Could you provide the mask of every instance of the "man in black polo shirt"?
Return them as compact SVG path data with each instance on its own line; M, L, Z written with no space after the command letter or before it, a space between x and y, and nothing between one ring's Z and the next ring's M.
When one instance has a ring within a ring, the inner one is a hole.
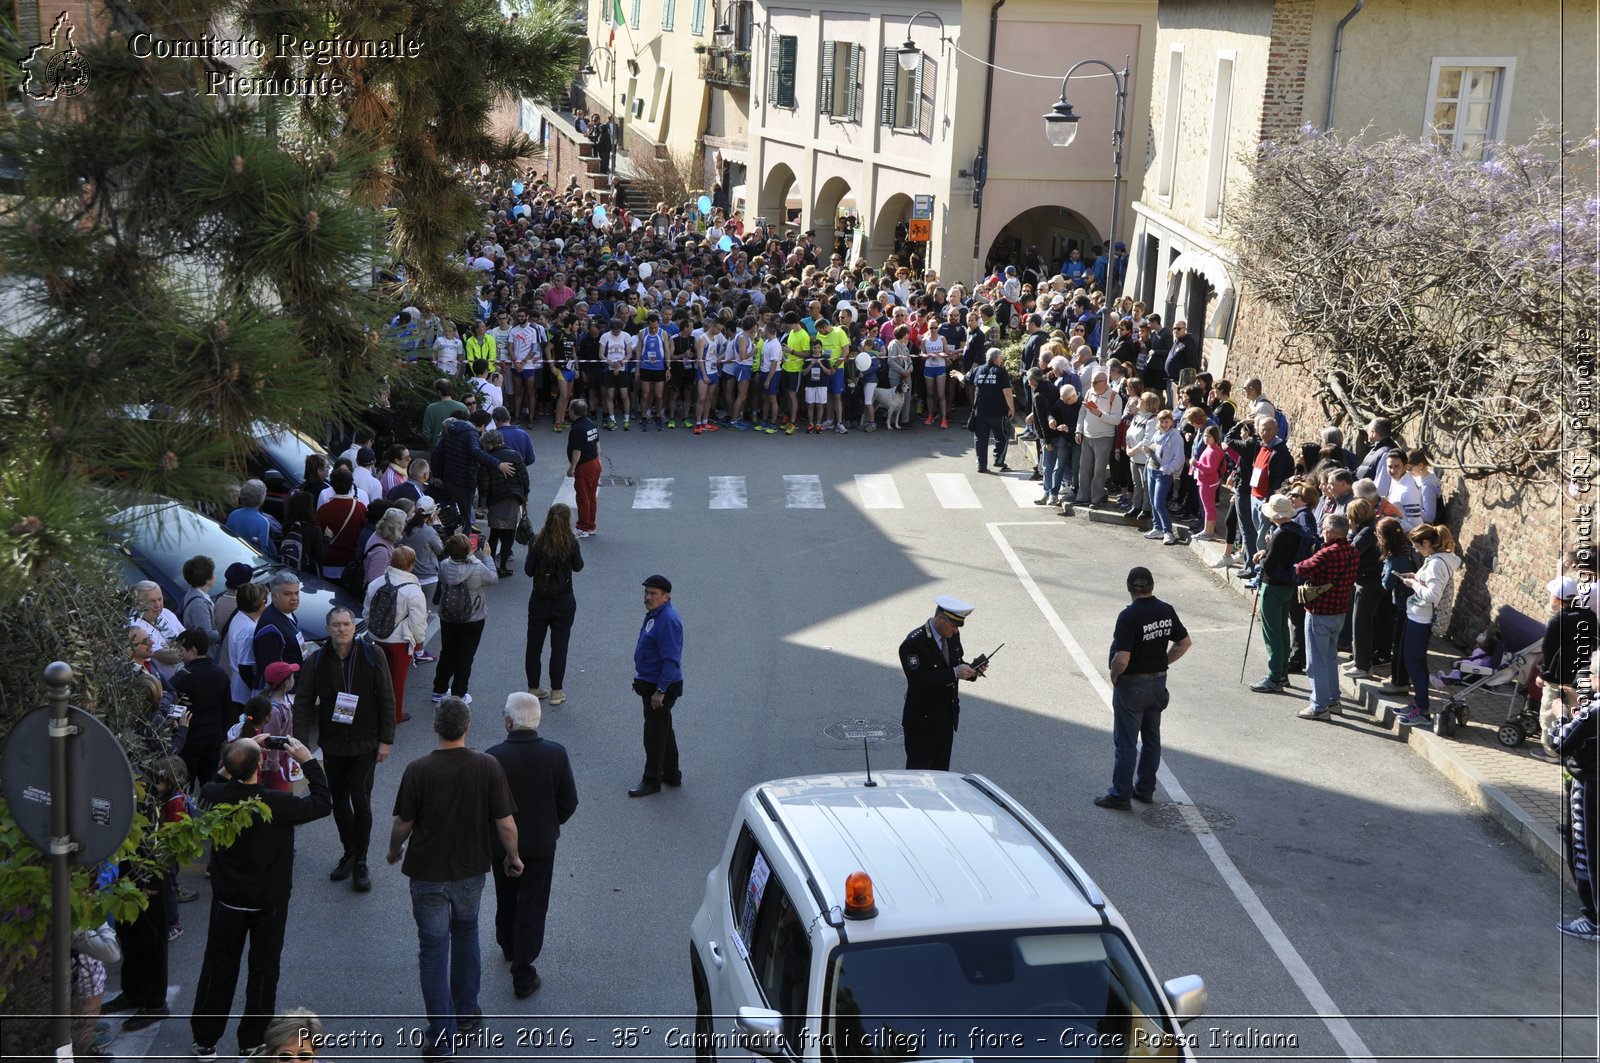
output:
M1000 471L1010 471L1004 462L1010 441L1015 408L1011 379L1002 361L1003 357L1000 348L992 347L987 351L985 364L973 371L969 379L975 386L973 426L976 436L978 473L987 473L986 450L992 435L994 467Z
M566 447L569 464L568 476L573 477L577 506L576 537L582 539L590 537L596 530L598 481L601 473L600 450L597 423L590 417L587 401L578 398L569 404L569 415L573 418Z
M1115 755L1111 790L1093 800L1101 808L1130 810L1130 798L1152 803L1160 760L1160 716L1168 704L1167 669L1187 652L1192 642L1174 608L1153 596L1154 579L1148 568L1136 567L1128 572L1127 585L1132 601L1118 616L1111 646L1110 681L1113 687L1114 734Z

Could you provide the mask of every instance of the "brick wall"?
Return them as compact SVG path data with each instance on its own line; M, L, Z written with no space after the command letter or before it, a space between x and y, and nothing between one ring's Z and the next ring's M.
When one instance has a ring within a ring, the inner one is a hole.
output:
M1467 646L1492 619L1502 619L1502 609L1514 610L1542 628L1548 613L1545 583L1555 575L1564 548L1572 543L1571 522L1578 514L1576 503L1554 488L1538 488L1503 481L1469 481L1440 469L1447 522L1457 538L1464 565L1457 573L1455 600L1439 624L1439 631L1461 646ZM1242 398L1243 382L1253 376L1262 378L1265 396L1281 408L1291 424L1291 444L1316 439L1322 427L1331 424L1343 429L1347 446L1361 454L1365 447L1364 427L1350 424L1344 411L1326 411L1315 398L1311 367L1280 363L1288 331L1278 316L1246 293L1241 298L1226 363L1226 377L1233 382L1236 400ZM1428 441L1411 438L1401 424L1398 432L1407 446L1427 446Z
M1315 0L1276 0L1273 6L1270 41L1258 140L1281 139L1295 135L1305 120L1303 111Z

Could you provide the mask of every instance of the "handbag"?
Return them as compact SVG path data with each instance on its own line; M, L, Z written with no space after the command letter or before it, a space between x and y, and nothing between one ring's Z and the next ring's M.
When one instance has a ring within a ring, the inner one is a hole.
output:
M1331 589L1332 583L1313 585L1301 585L1296 589L1298 602L1303 605L1313 602Z
M74 950L106 964L115 964L122 961L123 954L114 928L107 922L95 928L76 932L73 941Z
M534 538L534 531L525 507L520 516L515 532L515 541L520 545L526 546L531 544Z

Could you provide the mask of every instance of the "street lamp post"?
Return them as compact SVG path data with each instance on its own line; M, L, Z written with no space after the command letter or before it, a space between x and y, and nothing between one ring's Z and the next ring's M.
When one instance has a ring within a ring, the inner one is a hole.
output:
M1048 141L1053 147L1066 148L1072 144L1077 134L1079 119L1066 99L1068 80L1084 65L1102 66L1113 78L1116 91L1116 105L1113 135L1114 168L1111 219L1107 244L1107 287L1101 313L1101 337L1100 350L1102 362L1106 362L1109 349L1109 318L1112 299L1110 290L1113 274L1117 227L1119 218L1126 108L1128 94L1130 57L1125 55L1124 68L1119 72L1108 63L1099 59L1082 59L1067 70L1062 81L1060 99L1043 118Z
M596 76L598 72L593 62L598 54L604 61L611 87L610 106L607 121L613 120L616 114L616 65L614 51L607 46L596 45L591 50L579 72L584 77Z
M719 5L714 3L713 8L715 23L715 27L713 31L713 43L717 48L725 50L729 49L735 44L736 32L730 22L728 13L735 0L728 0L727 3Z
M921 57L921 51L911 36L911 29L916 20L926 16L938 22L941 46L949 40L944 22L938 14L930 10L920 10L912 15L907 22L907 40L897 51L897 62L901 70L908 72L915 71Z

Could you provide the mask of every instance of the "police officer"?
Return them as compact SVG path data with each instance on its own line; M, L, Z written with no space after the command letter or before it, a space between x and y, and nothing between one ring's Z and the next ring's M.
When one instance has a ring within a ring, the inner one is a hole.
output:
M992 436L994 468L999 471L1010 471L1005 460L1011 437L1015 408L1012 382L1003 363L1003 352L996 346L987 350L985 364L972 371L968 381L975 386L975 394L972 425L976 438L976 456L979 473L988 473L986 452Z
M1161 754L1160 731L1162 713L1169 701L1166 679L1168 667L1187 653L1192 641L1173 607L1154 597L1154 578L1148 569L1139 565L1128 571L1126 585L1132 601L1118 616L1113 635L1109 676L1113 688L1114 736L1115 753L1111 790L1093 800L1101 808L1130 810L1130 797L1145 803L1152 803Z
M974 681L986 671L986 666L975 669L964 662L959 630L975 607L951 596L938 596L934 615L923 625L910 632L899 646L899 657L907 682L902 721L907 758L906 769L949 770L953 738L959 719L958 680Z

